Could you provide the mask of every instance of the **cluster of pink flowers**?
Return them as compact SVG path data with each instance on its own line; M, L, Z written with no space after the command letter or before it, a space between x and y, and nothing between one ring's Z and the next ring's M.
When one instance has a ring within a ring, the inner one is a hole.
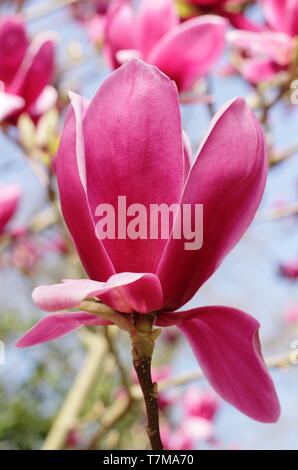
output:
M25 112L29 114L32 118L37 119L47 110L54 105L57 97L57 93L55 89L51 84L54 75L55 53L54 39L53 34L47 33L40 33L31 43L28 37L23 20L17 16L5 17L0 18L0 41L1 45L0 52L0 122L8 120L15 122L21 113Z
M181 411L181 415L179 418L179 426L170 430L167 426L163 426L161 432L164 445L167 450L189 450L197 448L203 441L212 445L217 444L214 432L214 421L218 412L220 404L218 398L213 392L206 389L202 389L196 386L190 386L185 392L174 401L175 409Z
M26 226L21 226L17 224L11 224L20 204L22 193L21 187L17 184L6 184L0 183L0 238L5 237L9 241L7 249L1 253L0 267L14 266L22 271L29 272L46 253L67 253L67 247L64 239L57 233L48 238L44 236L39 237L31 233Z
M246 79L254 84L274 78L278 73L289 70L297 52L298 20L298 0L259 0L266 21L266 25L261 25L259 31L243 31L237 30L229 33L229 39L233 46L240 51L243 55L240 66L241 72Z
M249 19L245 12L245 0L185 0L185 4L190 6L190 18L181 23L178 10L174 0L143 0L136 10L130 0L116 0L110 3L100 2L97 8L97 13L86 21L86 27L92 41L103 45L105 56L110 66L114 69L134 56L156 66L175 81L180 91L188 90L211 70L222 54L225 42L225 34L229 22L235 29L228 32L228 39L238 53L238 68L246 80L254 84L271 79L280 72L288 71L294 58L296 45L295 39L298 34L298 0L258 0L266 23L257 23Z

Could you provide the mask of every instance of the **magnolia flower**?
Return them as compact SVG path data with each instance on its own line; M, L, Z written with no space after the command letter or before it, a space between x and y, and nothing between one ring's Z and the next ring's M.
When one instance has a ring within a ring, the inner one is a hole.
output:
M69 4L69 7L72 14L75 19L83 22L92 18L97 14L104 15L106 12L111 1L112 0L80 0Z
M294 57L295 45L295 39L298 34L298 0L260 0L264 15L268 25L267 29L259 32L245 31L234 31L229 33L228 38L231 44L241 52L244 52L245 56L240 62L240 68L241 72L246 79L254 84L274 78L279 72L288 71Z
M135 15L130 4L124 0L119 0L112 4L107 14L104 33L104 52L112 68L116 68L121 64L134 57L140 58L150 64L156 65L162 71L176 82L179 91L190 90L196 81L204 76L211 70L223 51L225 39L226 21L220 17L209 15L199 18L195 18L179 25L179 17L171 0L144 0Z
M0 235L4 233L7 224L16 212L20 199L21 195L21 191L19 185L13 184L5 185L1 183L0 186Z
M82 262L90 279L66 280L56 285L38 287L33 294L33 300L42 309L49 312L67 309L76 310L53 314L44 318L19 341L18 346L25 347L58 338L83 325L106 324L107 319L80 310L94 298L122 314L123 322L130 323L133 312L141 314L156 312L156 324L163 327L177 325L188 340L206 376L220 396L250 417L266 422L278 420L279 405L274 386L263 362L258 334L259 323L246 313L234 308L219 306L203 307L185 311L176 311L191 299L201 285L211 276L251 223L262 196L267 174L267 160L263 132L257 120L243 99L236 99L226 104L215 117L192 165L189 144L183 144L178 92L175 84L155 67L147 65L138 60L132 60L117 70L105 81L89 104L79 96L72 94L72 105L67 114L56 163L58 183L63 214ZM98 238L95 231L97 204L108 203L116 208L118 195L125 195L129 204L137 203L149 208L150 204L185 205L204 204L204 240L202 248L197 250L185 250L185 235L179 239L172 237L179 219L176 219L169 238Z
M214 419L219 407L219 399L211 390L203 390L196 386L190 386L183 396L182 402L185 414L183 421L183 426L184 432L197 441L212 441L214 434Z
M282 32L292 37L298 36L298 0L259 0L260 5L261 3L266 20L273 31Z
M204 390L194 386L188 388L183 398L183 404L185 412L190 416L205 419L209 421L212 421L219 408L219 401L217 396L212 392L208 390Z
M85 22L85 27L89 38L92 43L96 45L100 45L103 41L104 37L104 30L105 26L106 16L102 14L97 14Z
M170 431L168 427L163 426L161 429L161 433L162 441L166 450L194 450L194 440L189 434L183 427L178 430Z
M50 108L56 102L56 92L54 88L49 85L53 77L54 67L54 41L52 35L42 33L33 40L30 45L25 29L23 21L17 16L8 16L0 18L0 41L1 45L0 52L0 121L10 119L14 120L23 112L30 114L33 118L37 118Z

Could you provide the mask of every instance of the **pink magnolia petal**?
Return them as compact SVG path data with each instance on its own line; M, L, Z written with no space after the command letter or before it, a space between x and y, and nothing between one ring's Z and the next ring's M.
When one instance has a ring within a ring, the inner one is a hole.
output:
M86 29L89 37L92 43L97 44L101 44L103 40L104 36L105 20L106 22L106 15L102 14L96 14L88 20L86 22Z
M93 217L96 224L100 221L95 209L101 204L109 204L122 219L126 212L125 208L118 210L118 196L124 197L127 208L133 204L139 204L136 208L136 217L140 207L149 214L150 204L165 204L169 206L179 201L184 181L184 169L181 122L178 95L175 84L157 69L138 60L132 60L117 70L104 82L90 104L84 120L84 135L86 146L86 166L88 199ZM122 226L123 234L115 232L115 239L107 238L102 240L117 272L127 271L136 272L155 272L166 241L162 239L151 239L144 232L149 228L144 217L141 222L143 230L139 238L133 239L125 233L129 229L125 220L116 224L116 229ZM127 219L129 223L135 217L131 215Z
M22 96L25 100L28 108L35 102L44 89L51 81L54 73L55 49L53 35L40 34L31 44L23 61L13 81L9 86L7 91Z
M134 49L129 50L125 49L121 50L119 50L115 55L116 58L119 64L121 64L121 65L133 59L140 59L142 58L140 53L138 50Z
M120 273L110 277L106 283L86 279L72 280L65 280L60 284L37 287L33 292L33 300L40 309L47 311L53 311L78 307L85 298L94 297L99 297L103 302L115 309L122 312L129 313L136 311L140 313L148 313L162 308L163 299L161 287L157 276L153 274L131 273Z
M203 389L196 386L189 386L183 396L183 407L185 412L187 416L192 417L200 418L211 422L214 420L215 416L218 411L220 405L219 403L219 399L216 394L212 391L208 389Z
M24 106L25 105L25 101L21 97L0 91L0 122L10 117L21 110Z
M179 327L190 343L198 361L205 375L215 390L222 398L245 414L256 420L264 422L275 422L280 416L280 406L271 377L268 373L262 356L258 333L259 324L254 318L239 310L220 306L213 306L200 308L180 313L180 320ZM169 321L171 314L167 313L164 322L161 314L161 323ZM175 312L175 317L179 323L179 312Z
M266 19L269 24L274 30L284 32L294 37L294 36L298 35L298 0L260 0Z
M255 22L250 20L245 14L241 13L233 12L227 12L229 11L225 12L225 16L236 29L239 29L249 31L253 31L260 32L265 30L267 28L263 24L259 24Z
M21 197L21 190L18 184L7 184L9 185L0 184L0 233L2 233L6 225L12 217L16 211Z
M100 297L103 302L117 310L129 313L135 312L142 313L150 313L161 309L163 305L163 295L159 279L155 274L129 273L120 273L112 276L106 283L107 288L106 293L101 294Z
M16 346L19 348L27 347L53 340L66 335L84 325L107 325L111 323L95 315L82 312L77 312L73 313L61 313L50 315L42 319L34 326L18 341Z
M82 263L90 278L103 281L107 280L115 271L108 255L101 241L96 237L95 228L84 189L85 181L85 164L84 159L85 153L84 146L85 148L84 138L82 132L82 123L87 107L87 103L77 95L72 94L72 105L69 109L66 117L59 148L58 154L55 161L61 206L64 218L71 234Z
M12 80L18 69L25 55L28 45L28 41L23 20L18 16L3 16L0 20L0 42L1 46L0 51L0 80L7 84Z
M104 53L111 67L116 68L120 65L116 58L116 53L120 50L126 50L135 49L134 28L134 15L131 6L127 0L118 0L111 4L106 16L106 21L104 27Z
M48 111L50 109L55 106L56 102L57 102L58 94L57 90L53 87L53 86L50 85L46 86L37 99L33 104L28 110L28 113L33 117L38 118Z
M77 279L75 280L69 280L60 284L49 285L40 286L34 289L32 296L34 303L41 309L48 312L78 307L83 300L88 297L96 296L106 283L94 281L87 279Z
M271 59L281 65L287 65L291 60L293 49L293 41L287 34L266 31L261 33L248 31L231 31L228 35L229 42L237 48L245 51L253 56L257 56L262 60L267 59Z
M178 87L179 91L184 91L192 87L197 80L208 73L219 58L224 49L225 39L226 21L219 17L210 15L206 15L201 17L192 19L181 24L175 27L161 39L151 51L146 61L155 65L168 76L175 81Z
M136 41L137 47L142 53L145 60L152 49L164 35L179 23L179 18L176 12L174 4L172 0L144 0L141 4L138 11L135 27L136 29Z
M273 79L276 75L278 73L282 71L284 68L274 62L269 60L254 59L250 59L245 61L242 67L242 73L246 80L250 82L255 84Z
M186 132L183 131L183 139L184 159L184 170L185 180L187 179L192 163L192 147L189 139L186 133Z
M250 225L263 194L267 173L267 157L263 132L261 127L254 115L243 99L239 98L223 106L212 121L207 135L202 143L197 157L190 171L181 200L182 208L184 204L191 204L192 220L194 220L194 204L203 204L203 246L199 249L185 249L185 238L176 239L172 237L169 241L161 259L157 272L163 287L166 309L177 309L188 301L205 281L213 274L224 258L235 245Z

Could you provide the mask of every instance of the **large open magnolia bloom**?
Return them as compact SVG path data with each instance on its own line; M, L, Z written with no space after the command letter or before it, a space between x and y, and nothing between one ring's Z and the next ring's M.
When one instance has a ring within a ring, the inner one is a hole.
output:
M241 72L246 79L254 84L272 79L279 73L284 71L288 71L294 57L294 52L296 45L295 39L298 35L298 0L259 0L268 26L266 30L260 32L238 31L234 31L229 33L228 37L233 46L241 52L245 52L245 58L241 61L240 66Z
M23 21L17 16L4 16L0 20L0 122L7 119L12 119L13 121L23 112L29 113L33 118L37 118L54 105L56 98L56 91L50 84L53 77L54 69L54 41L53 36L48 33L41 33L30 43L28 39Z
M116 68L121 64L134 57L140 58L150 64L156 65L162 71L176 82L179 91L189 90L197 80L203 77L211 70L223 51L225 40L226 21L218 16L208 15L199 18L195 18L180 24L178 15L172 0L144 0L135 14L130 2L123 0L117 0L111 7L107 14L104 32L104 48L105 54L112 68Z
M37 287L33 294L33 300L42 309L49 312L71 308L75 311L57 313L45 317L19 341L18 346L24 347L58 338L81 326L107 324L99 316L80 311L78 307L85 298L98 297L103 303L124 314L128 320L133 312L145 313L156 312L156 325L165 326L177 325L189 341L206 376L218 393L227 401L251 417L264 422L276 421L279 415L279 405L272 382L263 362L258 335L259 323L253 318L240 310L221 306L204 307L186 311L176 311L191 299L201 285L212 275L223 259L238 241L251 223L263 193L267 172L267 161L262 128L243 99L236 99L226 104L215 117L194 161L191 166L189 147L182 134L178 93L175 84L155 67L147 65L138 60L132 60L113 73L102 85L89 105L78 95L72 95L72 106L67 113L57 160L57 174L63 214L82 262L91 280L67 280L57 285ZM126 195L128 205L139 203L149 209L149 204L190 204L192 208L199 203L204 205L204 241L201 249L190 251L184 249L185 239L139 239L98 239L94 230L98 219L95 214L98 204L108 203L116 207L118 195Z
M19 186L15 184L2 184L1 182L0 187L0 235L4 233L7 224L16 212L20 200L21 194L21 190Z

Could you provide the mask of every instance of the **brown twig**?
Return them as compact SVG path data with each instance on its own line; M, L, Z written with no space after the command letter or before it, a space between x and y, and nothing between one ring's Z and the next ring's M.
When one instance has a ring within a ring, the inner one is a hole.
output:
M150 314L146 315L135 314L134 319L134 323L137 330L136 334L131 335L132 343L132 351L133 363L143 395L145 403L148 423L147 428L147 433L153 450L163 450L163 446L160 435L159 422L158 396L157 383L153 383L151 373L151 362L154 346L154 342L161 330L152 330L155 315Z
M104 329L105 338L107 342L108 347L108 351L112 356L115 361L118 370L120 374L122 387L123 386L124 387L127 394L128 394L129 400L132 400L132 396L130 392L130 385L124 365L123 365L118 353L117 348L115 347L112 335L111 329L109 326L105 326Z
M101 366L104 355L107 349L106 343L102 338L90 333L86 332L86 335L88 335L89 351L85 361L76 378L61 408L47 437L42 446L42 450L60 450L64 448L69 433L75 425L85 401L97 378L99 370Z

